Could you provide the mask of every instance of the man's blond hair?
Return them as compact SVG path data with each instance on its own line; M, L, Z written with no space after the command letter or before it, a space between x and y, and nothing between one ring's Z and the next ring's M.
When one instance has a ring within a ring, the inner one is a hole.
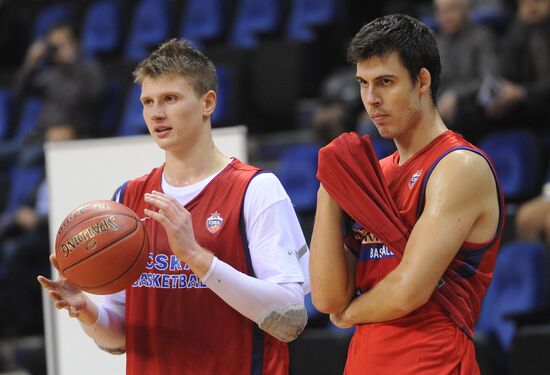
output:
M190 42L184 39L171 39L161 45L146 58L139 63L133 74L135 83L142 83L145 77L156 78L162 75L177 75L185 77L189 82L196 94L200 97L210 90L217 91L218 81L214 64L203 54L192 46Z

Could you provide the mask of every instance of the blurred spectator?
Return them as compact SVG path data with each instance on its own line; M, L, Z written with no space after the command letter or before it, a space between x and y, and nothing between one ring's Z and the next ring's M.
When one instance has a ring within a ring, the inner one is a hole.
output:
M326 77L323 81L321 88L321 98L328 102L338 102L347 107L352 113L352 115L364 111L361 100L359 88L356 75L356 67L338 67L334 72Z
M37 123L31 134L21 141L7 141L0 145L0 165L4 170L19 158L27 165L39 163L43 160L42 146L45 132L49 126L60 124L72 124L80 136L93 136L97 117L98 109L104 90L104 75L99 64L92 61L85 61L80 57L78 41L70 25L63 23L54 25L47 33L45 37L36 41L30 46L23 64L16 75L13 86L13 93L17 103L21 103L24 98L31 96L36 97L42 101L42 109L38 117Z
M323 146L327 144L344 132L350 131L354 130L354 118L348 107L342 101L332 101L320 105L313 115L312 124L315 141L319 142L319 144Z
M441 84L437 100L439 112L448 127L463 134L467 138L474 141L487 129L487 120L481 107L476 100L484 75L495 73L498 67L498 61L496 51L496 41L491 30L480 24L473 23L470 19L472 5L470 0L434 0L436 19L439 27L436 36L442 62Z
M550 169L541 193L541 194L534 198L522 204L519 208L516 217L516 235L520 240L533 241L543 240L550 249Z
M0 285L3 305L0 310L6 315L1 318L5 324L2 328L2 335L11 337L33 334L42 334L42 316L39 312L41 308L41 295L40 288L36 282L36 274L49 271L49 263L48 259L49 249L48 216L48 193L45 179L38 187L32 200L26 203L10 215L4 214L0 223ZM47 128L45 135L45 141L57 142L76 139L76 131L73 125L67 124L56 124Z
M534 129L544 129L550 122L550 57L550 0L518 0L518 6L515 20L502 44L501 69L503 78L499 82L494 98L488 104L486 108L487 114L497 121L499 126L530 127Z

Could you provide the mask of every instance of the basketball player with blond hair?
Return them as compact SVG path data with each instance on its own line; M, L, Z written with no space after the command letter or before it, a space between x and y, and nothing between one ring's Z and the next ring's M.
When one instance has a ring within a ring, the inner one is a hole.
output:
M309 251L290 199L275 176L223 154L215 147L211 132L211 118L217 104L217 81L215 68L210 60L186 41L173 39L165 43L139 64L134 73L135 81L140 84L144 118L150 133L157 145L165 151L165 163L148 174L123 184L115 194L116 200L128 206L143 218L150 241L150 253L146 272L123 292L109 296L98 306L61 275L55 280L38 277L57 307L68 309L70 315L79 319L85 332L104 350L114 353L127 352L127 375L255 374L288 375L289 357L286 342L295 339L305 327L307 316L304 306L304 295L309 289L308 263ZM51 262L56 265L55 255Z

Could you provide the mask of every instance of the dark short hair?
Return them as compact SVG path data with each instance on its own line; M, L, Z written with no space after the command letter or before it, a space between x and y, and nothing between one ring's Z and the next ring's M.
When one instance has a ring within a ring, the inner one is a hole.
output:
M434 103L440 81L441 65L439 53L433 33L427 25L409 16L401 14L394 14L377 18L362 27L352 40L348 49L347 56L349 62L355 64L363 60L376 56L383 56L396 51L402 63L408 71L413 83L416 83L417 77L421 69L426 68L431 74L431 95Z
M146 58L138 64L133 73L135 83L141 83L145 77L157 78L162 75L180 75L188 79L190 84L197 95L201 96L210 90L217 91L218 81L214 64L202 53L193 47L190 42L184 39L171 39L161 45Z

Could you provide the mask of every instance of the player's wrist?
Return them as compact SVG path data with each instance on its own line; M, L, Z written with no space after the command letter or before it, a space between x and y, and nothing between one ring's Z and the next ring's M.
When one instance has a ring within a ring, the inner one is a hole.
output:
M92 300L85 296L85 302L83 306L79 311L78 320L82 323L89 326L94 325L98 322L99 318L99 311L98 307Z
M203 276L209 271L213 261L214 255L202 247L198 246L192 251L189 251L186 257L182 261L188 265L198 277L202 279Z

